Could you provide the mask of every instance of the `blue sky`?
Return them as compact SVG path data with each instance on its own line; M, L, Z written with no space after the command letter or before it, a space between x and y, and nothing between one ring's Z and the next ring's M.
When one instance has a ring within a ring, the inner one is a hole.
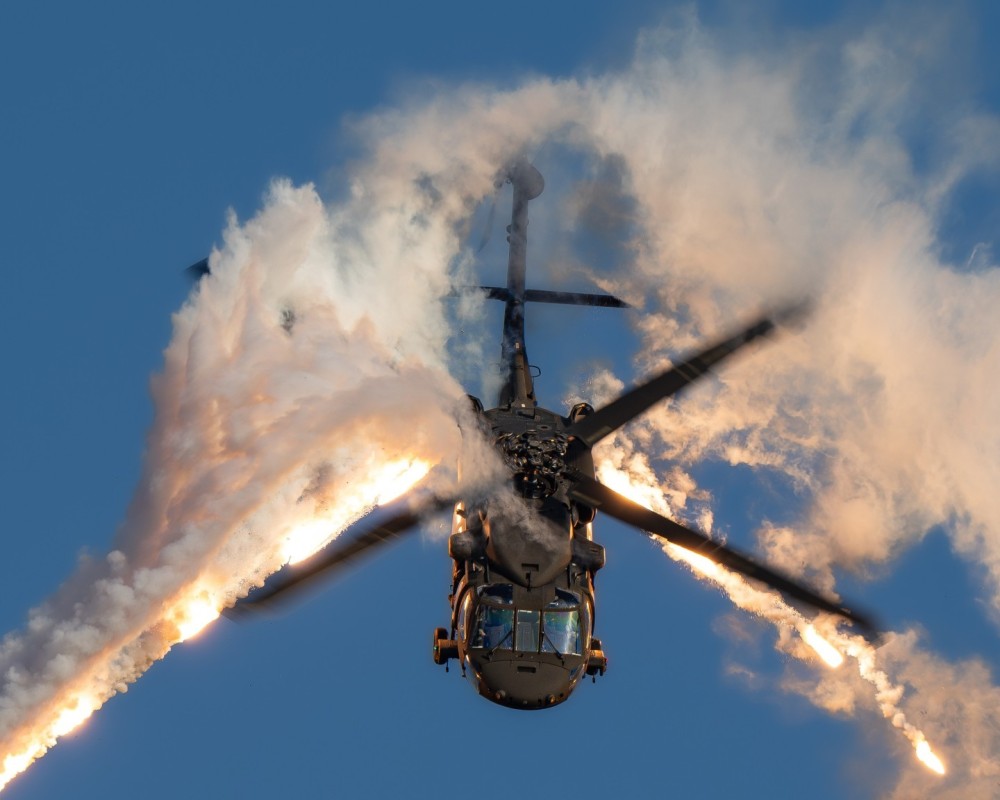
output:
M81 552L106 553L139 479L145 438L153 417L148 385L171 335L171 317L189 290L178 272L219 244L229 207L245 220L258 210L271 179L284 176L336 199L364 150L345 125L376 110L419 106L438 87L468 82L509 90L527 78L599 75L628 67L640 29L657 27L671 10L660 3L507 4L480 11L465 4L376 4L348 9L322 5L177 4L155 12L124 3L95 10L57 4L0 11L0 162L5 179L0 246L5 286L0 332L7 377L0 390L5 432L0 464L7 555L0 567L0 629L10 632L73 571ZM774 797L882 797L897 785L899 736L872 712L834 716L779 688L781 675L808 676L817 670L772 650L773 627L736 611L721 594L698 583L640 536L608 523L596 529L610 556L599 578L598 628L612 663L609 674L551 712L522 714L488 704L430 661L430 631L447 623L448 560L442 543L414 537L278 619L240 626L223 620L176 650L4 790L4 798L103 797L436 796L452 790L499 798L513 791L724 797L765 792ZM956 555L946 532L940 530L838 587L878 613L892 631L918 625L930 651L949 663L975 658L995 670L1000 654L985 569ZM598 345L600 363L629 381L638 337L618 312L531 308L529 351L545 372L537 387L544 404L559 407L577 376L587 375L577 325ZM729 47L752 55L791 39L821 43L906 11L772 2L754 14L722 2L697 6L703 25ZM717 525L748 547L754 526L805 500L786 481L708 460L688 469L712 493ZM996 169L973 173L950 193L934 232L943 261L965 266L976 244L992 242L1000 215ZM1000 110L1000 72L988 46L1000 20L987 4L969 3L956 25L956 50L942 61L962 79L962 103L995 117ZM944 90L930 86L902 139L916 165L936 158L921 134ZM543 238L546 199L558 196L566 164L542 149L552 168L532 234ZM478 267L487 276L503 259L500 223ZM489 344L499 332L495 314L487 318ZM559 247L555 230L540 252Z

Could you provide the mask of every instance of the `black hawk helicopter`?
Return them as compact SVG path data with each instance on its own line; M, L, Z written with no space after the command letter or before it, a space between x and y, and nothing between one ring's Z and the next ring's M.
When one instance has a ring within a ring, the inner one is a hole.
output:
M791 310L766 317L697 353L596 411L586 403L575 404L567 416L538 406L525 344L523 307L530 302L625 308L625 302L611 295L533 290L525 288L528 204L542 193L545 182L536 168L523 159L513 163L504 176L514 189L506 288L478 287L490 298L503 301L502 382L496 407L489 409L470 396L482 432L496 448L510 476L504 491L412 502L407 497L373 513L302 565L287 568L233 609L240 616L330 574L356 558L417 527L426 518L453 506L449 554L453 561L451 627L434 630L432 655L436 664L446 665L455 659L483 698L517 709L544 709L565 701L583 676L603 675L608 663L600 640L593 635L595 606L594 578L605 562L605 549L592 538L592 524L598 510L651 535L707 557L733 571L772 587L790 600L846 619L867 636L876 633L872 621L708 536L643 507L597 481L591 447L660 400L672 396L755 339L769 335ZM188 268L196 275L207 273L207 260Z

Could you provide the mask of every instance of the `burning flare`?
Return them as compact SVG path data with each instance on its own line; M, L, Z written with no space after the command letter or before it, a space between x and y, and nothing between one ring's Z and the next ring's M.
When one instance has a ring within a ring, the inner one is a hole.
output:
M318 516L298 526L287 538L282 551L285 563L296 564L308 558L331 542L339 532L376 506L388 503L400 497L428 473L432 465L427 461L416 458L391 461L378 469L368 479L357 484L347 502L326 514Z
M843 633L835 628L822 636L812 623L784 601L776 591L758 589L741 576L702 555L670 543L663 543L664 552L673 559L687 564L696 574L717 584L736 606L763 617L778 626L794 629L805 643L832 669L844 664L846 654L856 660L859 675L875 689L875 699L883 715L911 741L920 762L939 775L945 775L945 765L933 751L923 732L908 722L898 703L904 692L903 687L893 684L885 672L876 667L876 649L861 636ZM662 492L653 483L653 475L634 476L615 466L610 459L604 458L597 465L599 480L620 493L659 512L669 516L671 512Z
M176 625L178 633L178 641L183 642L195 636L221 615L221 607L219 602L210 597L207 591L202 591L178 604L166 617Z
M921 736L914 744L916 755L918 759L930 769L940 775L944 775L946 770L943 763L940 759L932 750L930 744Z
M61 711L52 726L52 734L56 737L61 737L71 732L83 724L97 709L101 704L97 698L89 697L79 697Z
M800 633L803 639L820 657L827 665L834 669L840 667L844 662L844 657L837 648L817 632L815 628L812 624L808 624Z
M65 701L48 721L39 726L37 733L15 751L4 757L0 771L0 792L15 777L27 769L32 763L43 755L58 739L75 731L101 706L102 702L98 697L86 694L78 694Z
M328 544L345 528L376 506L399 497L427 474L432 466L431 462L415 457L406 457L376 466L353 483L351 492L338 494L337 512L320 515L299 525L286 537L282 546L282 560L271 571L290 561L302 560ZM0 764L0 792L14 778L47 752L60 738L79 728L112 695L127 688L122 681L103 695L83 692L67 687L58 695L46 720L40 721L38 716L29 724L14 732L3 744L8 751ZM174 645L195 637L220 616L222 609L235 602L239 594L221 579L216 583L205 577L190 585L134 640L106 653L103 669L108 672L110 662L151 634L162 639L156 658L162 657ZM101 685L101 665L97 665L87 679L94 685Z

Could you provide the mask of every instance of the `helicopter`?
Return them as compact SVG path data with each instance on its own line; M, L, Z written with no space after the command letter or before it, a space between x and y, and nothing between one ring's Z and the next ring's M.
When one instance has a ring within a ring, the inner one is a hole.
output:
M425 520L452 508L452 525L447 549L452 562L450 626L434 629L431 652L435 663L446 667L454 660L481 696L497 704L523 710L550 708L565 701L584 677L604 676L608 663L601 640L594 635L595 576L605 563L605 549L593 537L594 520L600 512L652 537L675 544L775 590L791 601L842 618L868 638L878 634L870 617L835 601L727 545L641 505L597 481L592 447L658 402L678 393L750 343L767 336L802 311L800 304L762 317L692 355L601 408L578 402L564 415L538 405L525 340L525 304L547 303L627 309L625 301L607 294L526 289L528 207L545 189L542 174L524 158L513 161L500 175L513 189L506 287L475 287L487 297L504 303L499 390L496 406L487 410L478 398L468 395L478 430L472 434L485 437L503 463L504 487L466 487L465 496L405 497L368 515L306 562L285 568L229 611L229 616L245 616L318 581L402 535L418 529ZM196 276L207 273L207 259L188 268Z

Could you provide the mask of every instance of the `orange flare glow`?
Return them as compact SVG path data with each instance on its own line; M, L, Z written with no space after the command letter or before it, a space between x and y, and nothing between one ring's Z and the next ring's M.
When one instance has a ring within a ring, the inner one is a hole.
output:
M358 481L349 496L340 499L338 508L325 515L312 519L296 528L285 542L282 554L286 563L293 564L303 561L328 544L339 532L358 519L362 514L373 506L387 503L401 496L430 471L431 463L420 459L401 459L384 465L366 480Z
M81 726L100 706L101 702L98 698L87 695L79 695L67 701L54 719L47 727L39 730L33 742L23 751L6 756L3 760L0 770L0 792L15 777L26 770L34 761L43 756L56 740L70 733Z
M0 771L0 792L16 776L26 770L31 763L45 753L46 747L37 744L33 749L19 754L7 756L3 762L2 771Z
M841 666L844 662L844 657L836 647L818 633L811 624L805 627L801 632L802 639L813 649L828 666L835 669Z
M780 626L790 626L799 632L804 642L812 648L829 667L837 668L845 662L844 652L856 660L859 675L873 687L882 713L912 741L917 757L925 766L941 776L946 772L943 762L932 750L921 731L909 723L896 704L903 691L902 687L894 685L883 671L877 668L875 649L861 637L844 635L837 632L828 633L833 642L820 634L800 613L769 591L765 592L749 587L744 578L703 555L667 542L663 549L671 558L684 562L701 575L717 583L737 606L761 615ZM662 513L669 513L661 491L654 484L642 485L623 471L605 462L598 464L599 479L607 486L639 503Z
M667 543L666 547L672 557L682 560L690 566L696 571L709 578L719 581L723 573L723 568L717 563L707 557L671 543Z
M939 775L944 775L946 771L943 763L937 755L932 750L926 739L920 738L914 744L917 758L926 766Z
M302 560L323 547L342 529L353 522L374 505L390 502L404 493L429 472L432 464L421 459L407 458L379 466L367 478L351 484L351 493L339 499L338 512L312 520L297 529L286 543L285 559ZM17 744L18 749L0 757L0 791L38 759L60 738L79 728L104 702L104 698L95 695L71 693L58 703L48 720L32 728ZM204 584L196 584L185 589L182 594L164 609L161 621L176 631L173 643L186 641L197 635L220 616L225 601L217 591Z
M205 592L201 592L200 594L185 601L178 605L170 615L177 627L179 635L179 641L186 641L199 633L219 616L221 612L217 604L213 602Z
M51 729L52 735L56 737L64 736L79 727L84 722L100 707L100 702L94 697L79 697L60 712Z

